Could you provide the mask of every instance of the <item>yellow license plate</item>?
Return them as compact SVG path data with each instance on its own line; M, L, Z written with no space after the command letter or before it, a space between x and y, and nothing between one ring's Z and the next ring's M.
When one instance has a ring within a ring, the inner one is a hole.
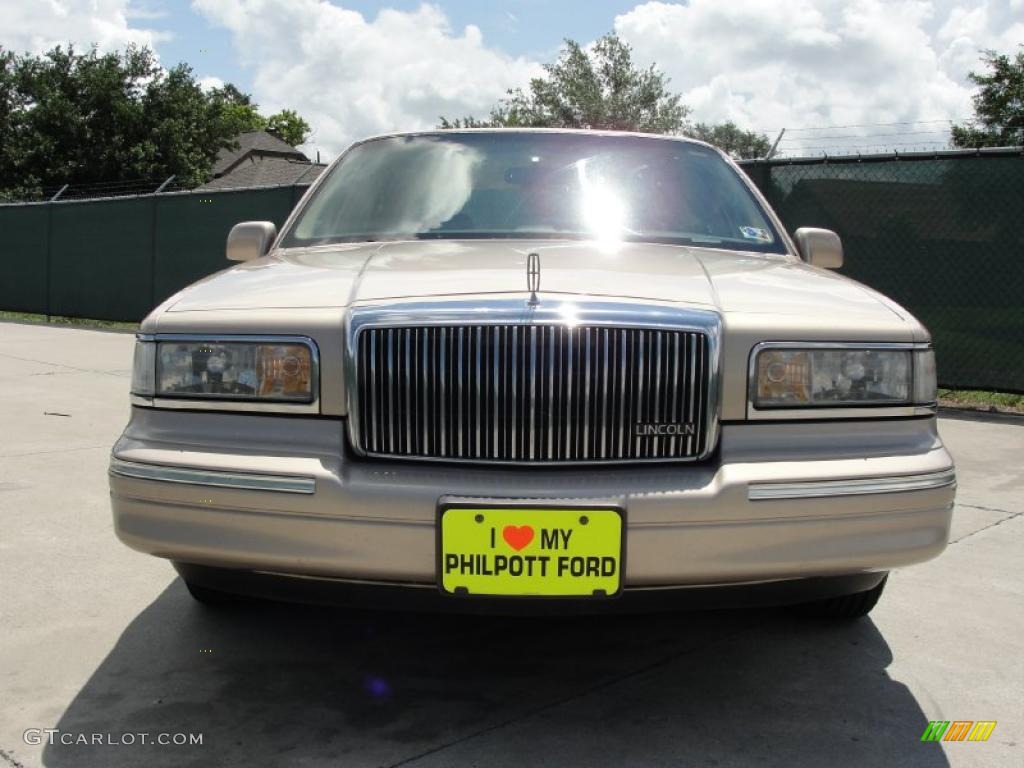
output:
M609 508L492 507L477 505L443 507L440 515L439 578L444 592L474 595L538 596L610 596L619 593L622 581L623 519L620 510Z

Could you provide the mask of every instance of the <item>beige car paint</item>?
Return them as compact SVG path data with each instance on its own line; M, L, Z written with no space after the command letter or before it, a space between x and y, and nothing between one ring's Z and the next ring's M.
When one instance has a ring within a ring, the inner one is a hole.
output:
M330 351L344 349L343 324L347 306L416 299L523 297L527 253L539 252L542 266L541 302L564 302L580 299L621 298L718 310L724 319L722 419L743 419L746 407L746 371L751 348L761 341L838 341L905 342L929 340L920 322L878 293L834 273L804 264L791 257L651 244L624 244L616 248L596 244L535 241L431 241L321 247L281 251L205 278L171 300L142 325L143 332L270 333L310 335L321 349L323 414L345 415L345 384L339 361Z
M679 303L700 308L715 307L725 312L739 311L797 315L826 311L873 317L887 307L872 291L833 273L806 265L785 256L654 244L624 243L615 246L574 242L487 240L441 240L330 246L311 249L283 249L261 259L215 274L195 284L170 307L170 311L291 307L347 306L355 302L373 303L391 299L451 296L481 296L525 290L526 254L539 253L542 267L541 294L620 298ZM773 301L764 301L769 290Z
M292 417L287 419L237 414L171 412L137 408L114 453L121 459L152 464L314 476L317 493L306 496L163 483L111 476L117 534L131 547L163 557L207 564L345 578L430 583L434 572L434 521L441 496L570 499L623 505L628 515L626 586L697 584L836 574L904 565L933 557L946 545L953 488L828 499L749 501L746 490L751 482L917 474L947 469L952 462L936 433L933 419L827 424L734 424L723 427L719 457L702 465L515 469L351 460L340 420Z
M604 500L627 509L627 587L726 583L882 570L927 559L943 550L948 533L955 487L828 498L752 502L746 495L751 483L912 476L952 469L952 459L937 436L934 417L810 423L754 423L747 421L747 373L752 348L763 341L927 342L925 327L895 302L845 277L805 264L786 235L787 255L771 255L659 244L510 240L446 240L348 244L273 250L268 255L209 276L165 301L140 325L143 333L308 335L320 353L320 418L132 408L132 419L112 453L118 459L149 464L315 477L316 493L300 495L177 484L110 475L115 530L127 545L159 556L196 563L294 574L426 584L434 580L434 515L441 496ZM620 300L716 310L722 317L720 446L711 461L688 465L517 469L353 460L345 435L346 393L343 365L347 311L356 306L417 301L526 299L526 255L541 254L541 302Z

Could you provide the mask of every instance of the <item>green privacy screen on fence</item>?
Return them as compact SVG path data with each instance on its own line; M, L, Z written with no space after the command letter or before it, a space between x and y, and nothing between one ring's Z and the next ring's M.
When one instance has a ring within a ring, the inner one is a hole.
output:
M953 154L931 158L754 163L745 166L791 232L804 225L834 229L842 238L845 254L844 274L887 294L917 316L932 331L941 384L953 387L1024 391L1024 157L1019 152L975 155Z
M275 187L212 193L182 193L45 204L0 205L0 309L112 320L139 320L164 299L195 280L229 266L225 258L225 241L231 226L242 220L270 220L281 226L305 187Z
M750 162L743 167L768 198L791 232L802 225L833 228L843 239L847 258L842 272L890 296L917 315L933 332L943 386L1024 391L1024 159L1019 152L893 158ZM204 193L177 193L116 199L0 206L0 309L117 320L138 320L165 298L200 277L227 267L223 244L232 225L243 220L272 220L280 227L305 187L279 187Z

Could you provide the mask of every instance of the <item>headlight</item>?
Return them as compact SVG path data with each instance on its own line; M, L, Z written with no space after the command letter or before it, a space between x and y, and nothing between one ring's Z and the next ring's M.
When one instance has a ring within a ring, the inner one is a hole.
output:
M935 355L933 349L915 350L914 355L914 386L913 403L918 404L931 404L937 402L937 379Z
M155 390L155 364L156 344L150 341L137 339L135 344L131 390L132 394L147 397L152 397Z
M929 349L920 350L866 346L862 348L814 346L803 347L787 344L776 347L768 346L757 353L751 377L751 400L756 408L842 407L846 406L930 404L936 400L934 353Z
M291 337L235 340L227 338L212 340L174 338L137 341L133 371L132 394L148 397L286 403L312 403L316 395L317 359L312 341Z

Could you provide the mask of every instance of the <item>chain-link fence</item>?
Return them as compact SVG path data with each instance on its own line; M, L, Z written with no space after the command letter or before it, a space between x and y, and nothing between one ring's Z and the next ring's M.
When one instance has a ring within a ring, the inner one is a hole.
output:
M846 263L841 272L893 298L917 316L931 330L939 367L940 383L949 387L1024 391L1024 154L1018 151L974 153L954 152L926 155L749 162L744 167L791 231L804 225L834 229L843 239Z
M83 183L79 182L51 185L35 188L0 190L0 204L15 203L81 200L121 197L128 197L166 192L187 191L195 190L196 185L174 176L160 178L144 179L132 179L116 181Z
M804 225L835 229L843 239L847 260L842 272L894 298L915 314L931 329L939 363L940 384L952 387L1024 392L1024 156L1019 152L983 152L915 156L746 162L743 167L772 203L790 231ZM277 187L218 192L153 194L111 199L0 206L0 309L115 320L138 320L163 299L198 278L225 267L224 242L232 224L249 219L275 220L279 227L306 187Z

